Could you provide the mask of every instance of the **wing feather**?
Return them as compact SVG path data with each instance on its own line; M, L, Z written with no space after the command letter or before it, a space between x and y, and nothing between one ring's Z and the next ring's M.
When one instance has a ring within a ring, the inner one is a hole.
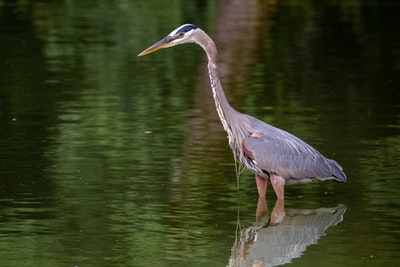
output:
M252 154L252 158L260 168L268 172L272 171L285 178L291 180L296 181L316 179L334 179L340 181L346 181L346 177L339 164L332 160L326 158L315 149L300 139L284 131L274 127L267 125L269 129L263 129L262 134L254 134L244 139L243 144L247 150Z

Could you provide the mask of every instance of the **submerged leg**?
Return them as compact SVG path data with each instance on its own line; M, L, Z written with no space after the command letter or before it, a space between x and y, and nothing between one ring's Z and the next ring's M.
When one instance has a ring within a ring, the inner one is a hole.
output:
M260 197L265 197L268 183L268 180L264 179L261 177L257 175L255 176L256 180L257 188L259 196Z
M272 174L271 172L270 179L275 192L278 199L284 199L284 191L285 179L282 177L276 174Z
M278 199L277 202L276 202L271 214L271 221L270 219L271 225L276 225L280 223L284 218L286 214L285 212L284 205L284 200L282 199Z
M267 215L268 209L266 199L265 197L259 197L258 200L256 214L256 221L259 222L266 213Z

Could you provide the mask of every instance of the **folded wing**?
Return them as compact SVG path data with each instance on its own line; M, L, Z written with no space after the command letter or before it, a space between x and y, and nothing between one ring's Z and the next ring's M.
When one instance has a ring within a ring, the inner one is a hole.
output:
M284 131L274 128L273 135L267 136L264 134L259 134L255 133L244 139L242 144L254 163L260 168L267 172L273 172L284 178L289 182L306 182L314 179L323 180L332 179L341 182L346 182L346 177L340 165L334 161L325 157L315 149L300 139Z

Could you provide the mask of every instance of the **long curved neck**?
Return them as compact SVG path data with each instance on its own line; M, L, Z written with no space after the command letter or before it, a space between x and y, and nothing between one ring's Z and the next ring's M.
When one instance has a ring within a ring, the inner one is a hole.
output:
M231 136L232 130L229 125L230 121L228 123L229 118L231 118L233 114L238 112L231 107L226 97L224 92L218 75L217 60L217 51L216 46L214 42L204 31L200 30L198 37L196 41L203 49L206 53L208 58L208 71L210 82L217 111L223 126L228 135L229 139Z

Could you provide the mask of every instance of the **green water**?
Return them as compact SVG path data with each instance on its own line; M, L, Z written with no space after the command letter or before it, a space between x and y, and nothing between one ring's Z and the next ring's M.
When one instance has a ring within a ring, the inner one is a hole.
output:
M291 263L291 266L395 266L399 264L400 234L399 230L400 148L400 37L399 4L395 2L369 1L286 2L270 1L0 1L0 266L253 266L273 266ZM213 103L202 50L194 45L179 46L141 58L135 57L138 53L183 23L194 23L210 33L220 49L221 79L227 95L234 107L297 135L343 166L349 179L347 184L328 182L288 186L285 193L285 216L279 225L269 224L276 198L271 188L267 193L268 214L256 219L257 195L253 176L246 171L241 174L238 189L233 158Z

